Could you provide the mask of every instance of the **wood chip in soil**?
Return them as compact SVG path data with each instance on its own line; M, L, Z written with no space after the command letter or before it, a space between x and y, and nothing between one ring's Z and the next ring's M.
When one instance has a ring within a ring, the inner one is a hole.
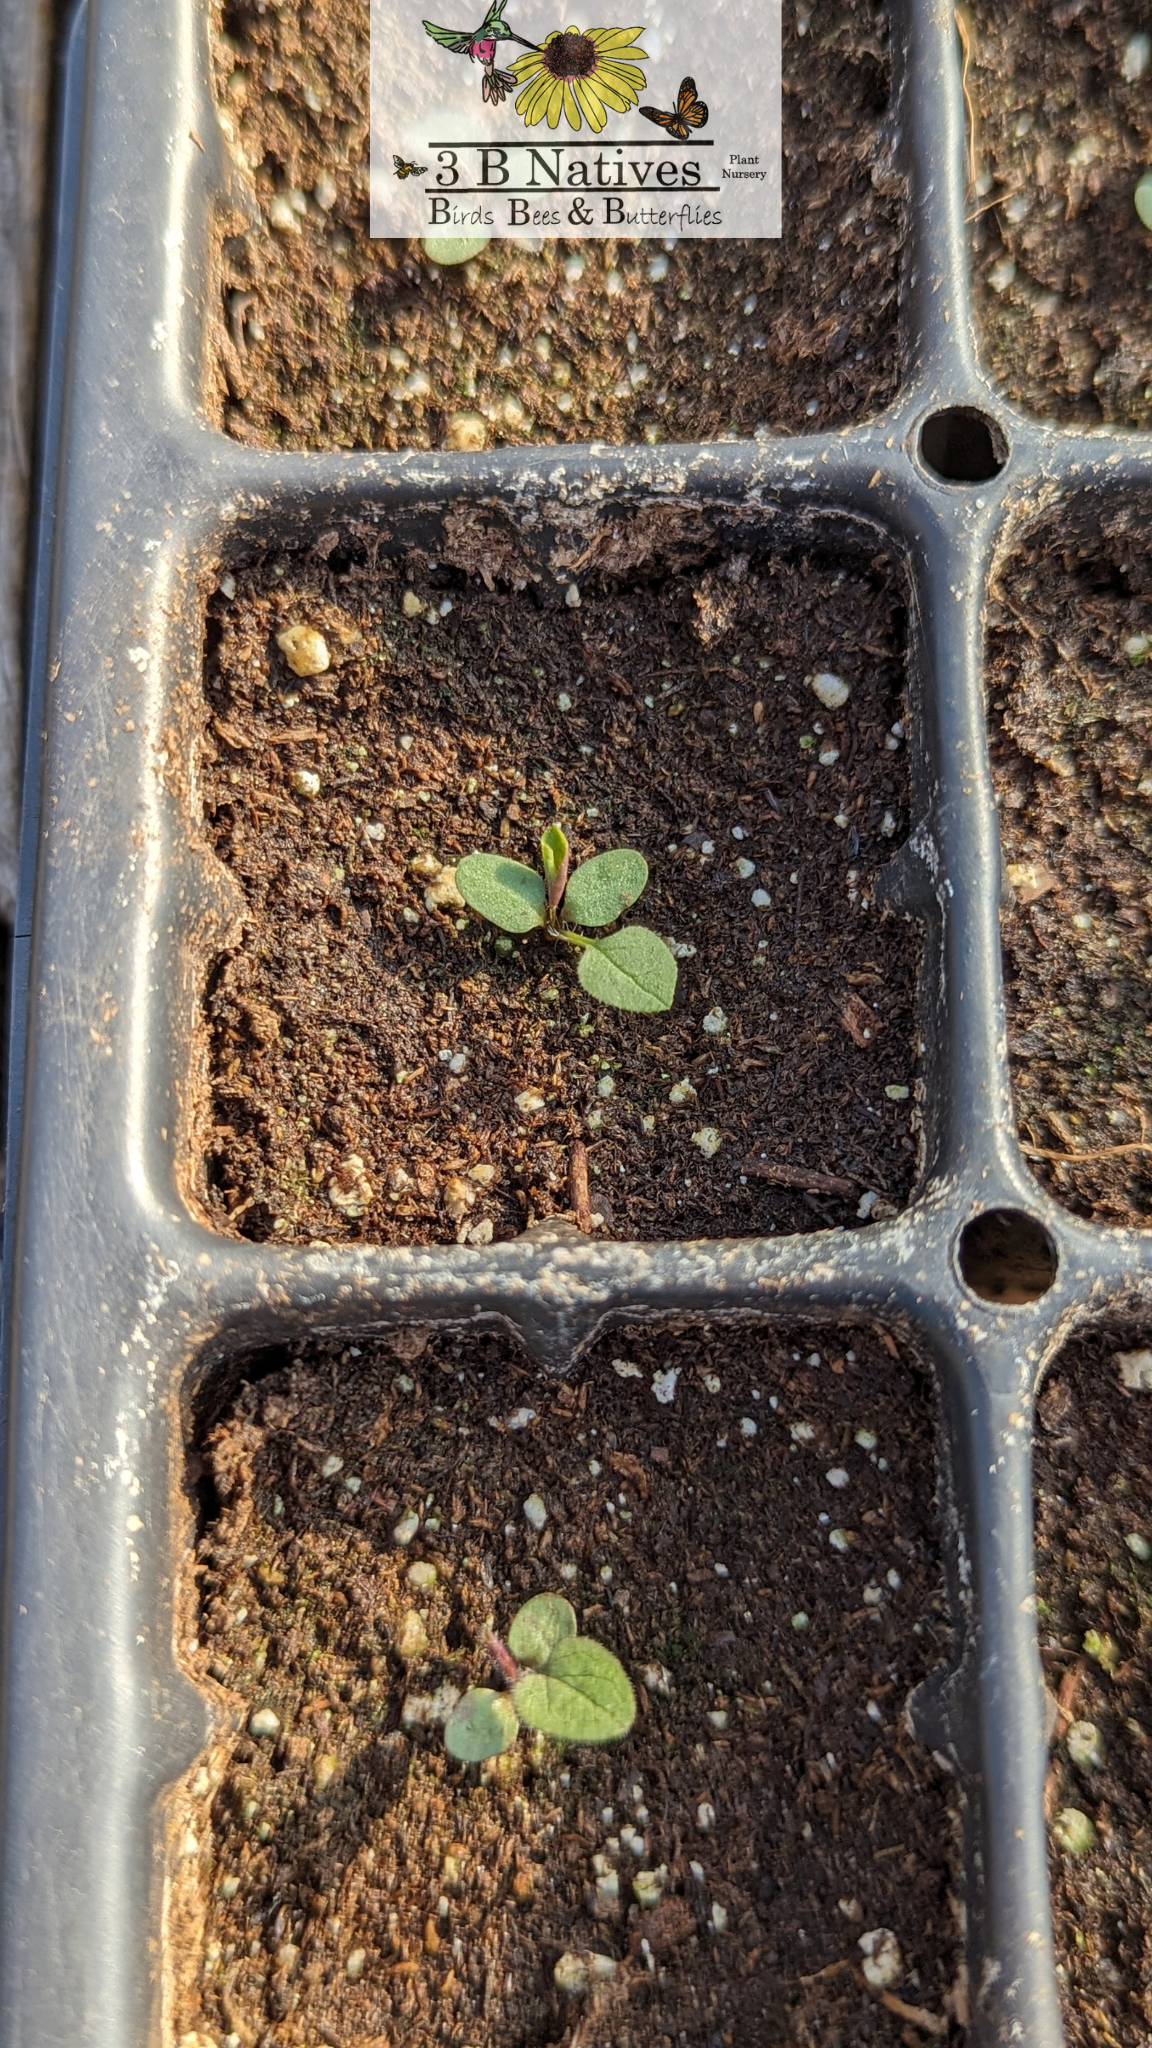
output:
M874 415L894 398L899 376L897 298L906 209L884 129L890 86L888 13L870 0L848 0L824 19L783 11L783 234L781 240L494 243L466 267L438 270L417 243L368 240L368 10L364 0L235 0L217 14L213 50L217 94L235 155L251 176L261 221L223 241L208 400L212 419L242 441L293 448L393 448L522 444L564 441L681 441L831 427ZM289 226L269 224L274 199Z
M903 589L884 557L731 555L695 572L584 584L580 610L568 609L559 586L511 593L439 562L368 565L327 535L328 561L273 558L230 576L211 602L202 785L209 839L244 891L246 927L208 992L212 1092L203 1117L201 1198L215 1227L259 1240L490 1243L573 1208L573 1143L586 1147L591 1218L602 1235L643 1238L757 1234L879 1221L906 1201L916 1168L914 995L919 929L876 908L876 877L907 829ZM680 983L672 1012L644 1017L590 1004L563 949L538 933L512 942L453 907L431 907L429 873L477 849L537 860L539 831L557 819L580 857L626 843L647 855L652 878L634 913L680 951ZM290 674L275 638L291 622L320 630L333 657L329 672L301 682ZM841 710L825 712L805 681L821 669L841 674L852 692ZM480 543L467 523L460 546L471 562ZM627 530L608 541L627 559Z
M934 1505L934 1409L926 1380L893 1341L869 1330L788 1334L701 1326L679 1332L623 1329L593 1349L569 1384L538 1378L505 1337L463 1339L406 1330L390 1341L305 1346L256 1360L257 1379L202 1389L200 1432L188 1473L204 1522L184 1615L192 1673L223 1715L221 1738L189 1777L176 1831L201 1843L175 1867L170 1958L177 2029L272 2048L562 2043L571 2048L898 2042L908 2037L860 1976L862 1934L890 1928L904 1958L895 1993L957 2039L958 1971L950 1779L905 1730L906 1694L951 1654ZM499 1765L463 1767L447 1757L431 1704L441 1688L493 1681L484 1635L540 1590L570 1596L582 1629L622 1659L637 1686L638 1721L621 1744L560 1750L524 1735ZM559 1957L591 1950L616 1962L613 1979L592 1999L570 2002L553 1983ZM660 1906L641 1912L632 1881L639 1869L663 1874ZM523 1514L532 1492L547 1510L541 1532ZM278 1732L251 1733L251 1716L271 1712Z
M1085 425L1152 426L1152 237L1135 212L1134 189L1152 160L1152 63L1149 58L1150 10L1119 0L1054 5L1051 0L978 0L958 10L967 26L971 56L967 83L976 114L973 155L975 182L969 193L978 315L987 367L1008 396L1037 415Z
M989 689L994 771L1004 860L1015 900L1002 921L1010 1052L1018 1124L1035 1173L1056 1197L1080 1214L1111 1222L1146 1225L1152 1217L1152 1067L1152 975L1149 960L1152 902L1152 754L1147 733L1152 710L1152 660L1138 656L1141 639L1152 635L1152 574L1141 511L1118 508L1104 529L1068 511L1020 540L998 576L989 613Z
M1060 1707L1046 1792L1058 1967L1067 2048L1145 2048L1152 2030L1152 1567L1152 1394L1126 1390L1119 1361L1148 1352L1148 1327L1117 1327L1079 1337L1055 1360L1039 1399L1036 1450L1036 1531L1040 1634L1047 1686ZM1077 1827L1083 1840L1075 1854L1066 1845Z

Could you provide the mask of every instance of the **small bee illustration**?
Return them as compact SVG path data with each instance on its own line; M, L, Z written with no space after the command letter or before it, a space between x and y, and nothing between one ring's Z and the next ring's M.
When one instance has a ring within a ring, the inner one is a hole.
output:
M397 179L402 180L414 175L418 176L427 173L428 166L406 161L400 155L393 153L394 172Z
M688 140L690 130L705 127L708 121L708 106L697 97L695 80L686 76L680 85L675 112L666 112L650 106L640 106L638 112L680 140Z

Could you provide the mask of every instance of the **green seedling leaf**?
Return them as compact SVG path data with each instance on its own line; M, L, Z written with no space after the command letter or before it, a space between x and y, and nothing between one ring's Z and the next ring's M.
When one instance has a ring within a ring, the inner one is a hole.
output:
M532 1598L519 1610L511 1626L508 1637L508 1649L518 1662L539 1669L544 1669L557 1643L577 1635L576 1613L568 1600L555 1594L542 1594Z
M1122 1653L1114 1638L1109 1634L1090 1629L1084 1634L1082 1646L1087 1655L1094 1659L1110 1677L1114 1676L1123 1660Z
M1077 1720L1068 1727L1065 1740L1069 1759L1077 1768L1086 1773L1102 1770L1106 1761L1102 1739L1098 1728L1093 1722Z
M563 897L568 877L569 863L569 848L565 833L557 826L553 825L546 829L540 840L541 856L547 890L547 902L549 910L554 912Z
M583 988L598 1001L623 1010L649 1013L669 1010L674 997L678 971L676 961L667 946L656 934L643 927L629 927L582 947L577 974Z
M466 904L506 932L523 933L544 924L545 885L541 876L525 865L503 856L478 853L469 855L460 861L456 870L456 884Z
M518 1735L518 1718L510 1696L489 1688L470 1688L457 1703L445 1725L444 1738L448 1752L463 1762L481 1762L507 1751Z
M1097 1838L1095 1829L1089 1817L1081 1809L1065 1808L1058 1813L1051 1825L1052 1834L1059 1847L1072 1856L1082 1856L1088 1853L1096 1846Z
M527 1725L559 1740L576 1743L603 1742L619 1739L629 1731L635 1716L635 1694L621 1663L599 1643L576 1635L559 1640L551 1654L545 1671L528 1673L513 1686L512 1698L518 1715Z
M597 855L579 867L569 880L562 913L568 922L587 927L603 927L616 921L641 896L648 878L648 865L642 854L632 849L620 848Z

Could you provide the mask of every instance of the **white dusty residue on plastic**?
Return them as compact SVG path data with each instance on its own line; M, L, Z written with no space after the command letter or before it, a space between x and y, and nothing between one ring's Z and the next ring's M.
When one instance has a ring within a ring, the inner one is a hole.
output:
M921 821L909 836L908 845L910 849L924 864L935 883L939 873L939 852L934 838L925 820Z
M304 1257L286 1252L254 1273L245 1254L236 1261L250 1299L308 1315L311 1333L390 1327L410 1320L433 1321L443 1329L498 1323L517 1332L546 1369L563 1374L608 1321L656 1322L699 1313L701 1301L730 1320L759 1321L765 1312L784 1314L790 1302L802 1314L825 1289L841 1288L865 1310L875 1312L881 1287L871 1245L863 1234L838 1232L816 1259L797 1267L795 1243L764 1244L746 1240L692 1241L676 1245L609 1243L593 1246L559 1227L481 1250L414 1247L388 1252L312 1247Z
M956 1329L974 1344L979 1344L985 1341L991 1333L974 1318L958 1311L955 1317Z
M939 907L942 920L946 921L947 915L946 897L953 896L952 885L946 876L941 877L939 849L926 820L922 820L913 831L907 843L909 848L922 862L931 877L933 892ZM939 949L939 960L937 982L938 1002L941 1016L946 1013L948 993L946 971L946 949L942 944Z
M152 1246L152 1261L146 1272L145 1295L137 1300L137 1316L127 1339L120 1342L121 1353L135 1369L136 1385L127 1393L113 1421L113 1445L105 1450L101 1461L104 1478L110 1486L118 1487L127 1502L137 1501L143 1493L141 1425L152 1425L156 1407L156 1389L160 1360L151 1332L168 1328L168 1296L181 1280L180 1268L174 1261L162 1259ZM140 1573L140 1554L135 1542L145 1525L137 1515L128 1516L130 1580L137 1581Z
M141 1214L155 1209L144 1164L149 1113L150 1042L159 977L157 957L163 958L162 935L157 919L163 900L164 835L160 813L162 783L150 774L143 784L141 829L135 845L126 853L123 883L131 879L131 897L136 913L130 999L120 1007L127 1022L126 1042L116 1044L114 1022L100 1036L104 1056L119 1056L126 1079L125 1127L122 1140L130 1185ZM140 1259L137 1284L142 1286L131 1326L119 1345L127 1380L111 1430L111 1440L95 1460L107 1484L120 1490L126 1502L138 1501L144 1491L142 1438L155 1420L160 1359L153 1333L159 1328L162 1348L171 1320L169 1297L180 1283L180 1267L152 1242ZM138 721L146 733L157 730L165 649L153 632L142 630L136 651L152 657L132 662L138 673ZM172 588L177 567L169 550L144 571L153 586L148 598L151 624L178 614L178 592ZM140 1555L136 1540L130 1541L128 1556L132 1580L139 1578ZM127 1532L134 1540L143 1527Z

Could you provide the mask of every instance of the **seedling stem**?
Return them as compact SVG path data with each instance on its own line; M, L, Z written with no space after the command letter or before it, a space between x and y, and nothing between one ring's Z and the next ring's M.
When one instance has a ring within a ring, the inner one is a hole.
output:
M669 948L657 934L641 926L622 927L597 938L573 927L611 927L641 894L648 880L647 862L636 849L617 848L596 856L570 872L570 847L560 826L549 826L539 840L543 874L504 856L480 853L465 856L456 869L456 885L468 906L504 931L521 934L537 929L580 950L578 980L588 993L609 1006L642 1013L670 1009L677 982L677 964Z

